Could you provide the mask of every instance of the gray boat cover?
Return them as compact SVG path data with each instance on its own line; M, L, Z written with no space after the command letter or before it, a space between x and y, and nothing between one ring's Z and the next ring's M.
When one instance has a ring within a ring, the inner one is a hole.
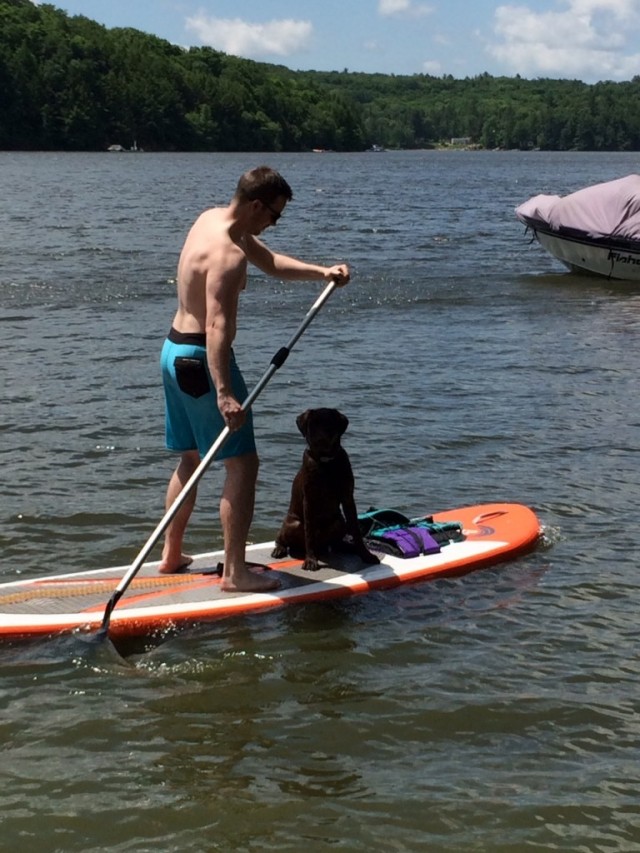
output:
M638 241L640 237L640 175L634 174L619 179L590 186L563 197L552 195L537 195L517 207L515 213L518 219L528 225L527 218L539 220L548 225L552 230L569 229L580 231L592 238L613 238Z

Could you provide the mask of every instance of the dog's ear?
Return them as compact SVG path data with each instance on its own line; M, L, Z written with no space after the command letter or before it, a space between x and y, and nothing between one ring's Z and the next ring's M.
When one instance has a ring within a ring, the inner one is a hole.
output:
M296 424L298 428L302 435L306 437L307 424L312 410L306 410L298 416L296 420Z
M349 424L349 420L345 415L340 412L336 410L336 416L337 428L340 435L344 434Z

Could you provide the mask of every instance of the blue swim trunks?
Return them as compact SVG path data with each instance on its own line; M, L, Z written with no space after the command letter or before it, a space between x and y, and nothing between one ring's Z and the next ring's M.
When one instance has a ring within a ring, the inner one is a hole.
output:
M197 449L202 459L226 426L218 408L216 392L207 366L205 334L184 334L171 329L161 352L161 362L166 408L166 445L169 450L183 452ZM256 451L252 414L249 410L243 427L229 436L216 455L215 459L224 459ZM234 395L242 403L248 395L246 385L232 353L231 358L231 376Z

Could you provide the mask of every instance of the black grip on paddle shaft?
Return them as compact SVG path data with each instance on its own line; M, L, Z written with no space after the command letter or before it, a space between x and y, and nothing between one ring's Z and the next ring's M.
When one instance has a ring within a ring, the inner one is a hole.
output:
M271 364L275 366L277 370L283 365L287 358L290 353L290 349L284 345L276 352L271 361Z

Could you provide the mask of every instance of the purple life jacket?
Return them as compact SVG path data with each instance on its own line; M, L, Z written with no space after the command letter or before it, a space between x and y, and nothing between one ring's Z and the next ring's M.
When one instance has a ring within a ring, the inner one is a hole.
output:
M388 528L369 538L368 545L374 549L406 558L416 557L422 554L432 554L440 552L441 546L426 528L422 526L403 526L394 528Z

